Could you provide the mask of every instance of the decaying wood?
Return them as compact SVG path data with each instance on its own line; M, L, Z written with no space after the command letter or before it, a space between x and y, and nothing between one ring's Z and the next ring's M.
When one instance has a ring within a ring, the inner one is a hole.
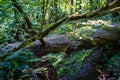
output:
M102 16L106 14L111 13L118 12L120 9L120 7L117 7L112 9L110 8L116 4L119 0L115 0L113 3L109 4L94 12L93 12L86 14L81 15L79 14L75 14L71 16L68 16L60 20L59 20L55 23L49 26L50 27L43 32L42 33L40 32L29 39L25 42L21 43L11 44L5 47L0 50L1 53L4 52L8 51L8 54L3 54L5 55L0 56L0 61L4 58L5 58L15 52L21 49L22 48L31 50L34 53L38 56L42 56L47 54L49 53L53 53L64 52L68 54L70 54L75 51L78 50L85 49L89 49L95 47L99 47L107 45L113 45L117 43L120 37L119 29L117 26L116 28L112 27L107 28L107 30L102 29L98 29L93 33L91 35L92 39L80 39L72 41L70 41L68 37L65 35L59 35L50 37L46 37L50 32L54 30L59 26L64 23L75 20L91 18L98 16ZM93 59L93 62L90 62L86 60L83 65L83 67L79 72L77 77L75 78L78 80L86 80L86 76L88 80L88 78L91 78L91 76L98 75L97 68L96 64L97 65L99 65L104 58L103 56L103 52L102 51L98 51L101 53L96 52L94 56L94 54L92 55ZM47 76L43 75L45 78L49 78L51 80L57 80L56 72L55 71L52 65L48 65L47 68L49 72L48 72ZM32 26L31 22L30 22L28 17L25 14L24 18L27 23L28 21L27 25L32 28ZM18 4L14 3L17 0L12 0L15 6L20 12L21 13L25 13L20 8ZM45 40L46 45L44 46L38 41L44 38L42 37L45 37L44 40ZM109 57L114 54L107 54L107 57ZM52 73L55 73L53 76ZM30 45L28 44L33 43ZM41 75L40 73L39 78ZM97 79L95 78L94 78L95 80ZM97 57L96 55L97 53ZM46 79L42 79L44 80ZM111 10L108 10L109 9Z
M118 27L114 28L109 27L107 30L101 29L96 30L96 31L91 34L92 37L91 41L90 39L87 40L83 39L79 39L74 41L70 41L67 37L66 35L62 35L51 37L45 39L45 41L47 44L47 46L41 47L40 45L37 45L38 43L40 44L39 41L37 41L35 42L33 47L30 47L30 50L34 52L35 54L39 56L46 55L46 54L51 52L55 53L58 52L62 52L71 53L77 50L83 49L87 49L95 47L103 46L106 45L115 44L119 39L120 38L119 33L115 32L117 33L114 32L114 35L113 32L113 28L114 30L114 31L118 30L119 31ZM35 46L36 44L37 46Z
M91 35L92 39L90 40L81 39L73 41L70 41L68 37L66 36L68 35L60 35L48 37L44 38L44 39L47 44L46 46L41 46L41 44L39 40L37 40L30 45L23 49L29 49L33 52L38 56L42 56L47 54L51 52L57 53L60 52L65 52L70 54L71 53L77 50L85 49L89 49L95 47L101 47L107 45L115 45L114 47L118 47L117 48L113 50L119 50L119 46L116 45L117 42L118 45L119 41L118 43L120 36L119 31L119 26L110 26L110 27L103 29L98 29L94 32ZM98 77L99 73L96 69L98 69L97 66L98 65L102 63L102 64L105 62L100 62L104 59L103 55L104 51L103 53L101 50L96 52L92 55L92 59L90 59L94 62L89 62L89 60L87 60L84 62L83 67L79 72L77 77L76 78L77 80L81 80L82 77L82 80L86 80L86 76L87 78L89 77L90 79L92 75L96 74ZM15 43L17 44L10 44L1 50L1 52L3 52L7 50L11 50L20 45L20 43ZM107 54L108 59L109 58L113 55L115 54L110 52L109 53L111 54ZM39 74L38 76L43 75L41 76L45 76L45 75ZM91 80L93 80L97 78L97 77L93 79ZM52 69L51 67L50 70ZM52 77L54 77L53 75ZM43 77L45 78L47 77Z
M82 19L86 19L95 17L100 16L102 16L109 13L118 12L120 9L120 7L118 7L111 9L112 6L113 6L120 0L116 0L110 4L107 5L98 10L97 10L94 12L93 12L86 14L81 14L83 15L79 14L74 14L72 15L59 20L55 23L49 26L50 27L43 32L42 33L40 32L34 36L23 43L18 46L18 47L14 49L10 52L8 52L8 53L1 56L0 58L3 59L17 51L21 49L22 48L23 48L29 44L36 40L39 40L46 36L52 31L54 30L59 26L64 23L69 22L67 21L72 21ZM109 9L111 10L105 11L108 9Z
M79 39L74 41L70 41L68 37L66 36L68 35L60 35L48 37L45 37L44 39L47 44L46 46L41 46L41 44L39 40L37 40L30 45L25 47L24 49L29 49L33 52L38 56L42 56L47 54L51 52L57 53L60 52L65 52L69 54L77 50L85 49L89 49L95 47L101 47L107 45L116 45L112 47L116 49L112 49L118 51L120 46L117 46L119 42L120 35L119 30L120 32L119 26L111 26L109 27L108 27L104 29L98 29L94 32L91 35L92 39L90 40L89 38L88 40L84 39ZM86 77L89 78L87 77L91 78L91 76L95 76L95 73L98 77L99 73L96 69L99 69L97 68L98 66L96 65L102 65L106 62L102 62L104 58L103 52L104 53L106 53L101 50L100 50L96 52L92 55L92 62L89 62L89 60L86 60L83 65L83 68L79 71L78 75L75 80L81 80L82 77L82 80L86 80ZM3 52L7 50L11 50L20 45L20 43L15 43L17 44L10 44L1 50L1 52ZM113 55L115 54L111 52L109 52L110 54L107 53L107 57L109 58ZM38 76L46 76L41 74L40 74ZM52 79L55 76L51 76ZM91 80L93 80L97 78L96 76L94 79ZM50 72L51 70L53 68L50 68ZM47 77L43 77L45 78Z
M119 26L117 27L109 26L111 27L107 27L106 29L98 29L94 32L91 35L92 39L90 40L91 39L86 40L88 39L80 39L72 41L70 41L68 37L66 36L68 35L58 35L45 38L44 37L45 43L48 45L44 46L41 46L41 44L39 40L37 40L30 45L24 48L25 50L26 48L31 50L33 52L38 56L47 55L45 54L51 53L55 53L62 52L71 53L77 50L85 49L89 49L95 47L103 46L105 45L109 45L117 43L120 37L119 30L120 32ZM6 49L4 47L2 51L1 49L2 53L4 51L11 50L18 46L19 46L17 42L17 44L12 44L7 46Z

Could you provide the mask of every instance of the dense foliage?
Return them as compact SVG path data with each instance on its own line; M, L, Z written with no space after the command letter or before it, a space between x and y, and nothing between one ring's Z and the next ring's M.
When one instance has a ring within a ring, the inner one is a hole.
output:
M42 35L42 32L46 31L48 29L58 21L67 17L70 16L68 19L63 22L57 30L46 33L47 34L49 34L45 37L50 37L55 35L67 35L71 41L82 39L85 40L92 40L92 38L91 34L99 28L106 29L106 27L114 24L118 24L120 19L119 14L119 12L115 12L112 14L108 14L102 17L81 19L68 22L69 18L79 14L87 14L95 11L110 3L115 0L0 0L0 56L1 56L7 53L9 54L13 46L15 46L16 47L28 40L32 38L35 35L39 33ZM48 55L44 56L36 56L33 52L28 49L20 49L16 52L13 51L12 55L8 56L4 59L0 59L0 80L35 80L36 75L38 75L38 77L42 74L48 75L48 69L49 65L51 65L56 68L57 73L57 77L62 80L64 79L67 80L75 80L78 75L79 71L81 70L85 60L95 52L95 50L99 48L99 46L92 49L86 50L82 50L74 52L70 55L66 55L66 53L64 52L59 52L59 54L49 53ZM110 71L113 74L109 74L109 80L110 78L119 79L120 77L120 52L118 51L114 56L110 56L109 60L106 56L104 60L108 62L101 67L105 66L106 71L105 69L102 74L97 76L98 80L102 80L100 75L105 75L106 77L106 73ZM106 48L107 47L106 53L109 53L108 48L112 48L108 45L101 48L100 49ZM40 63L44 66L37 66L37 69L33 66L37 64L35 63ZM45 47L44 44L44 40L40 39L42 46ZM44 60L48 62L48 64L43 65ZM108 80L108 77L107 79L103 77L103 80ZM99 68L102 65L98 65ZM50 80L55 80L53 79L47 79ZM13 45L12 47L11 45L12 43ZM107 64L107 69L106 67Z

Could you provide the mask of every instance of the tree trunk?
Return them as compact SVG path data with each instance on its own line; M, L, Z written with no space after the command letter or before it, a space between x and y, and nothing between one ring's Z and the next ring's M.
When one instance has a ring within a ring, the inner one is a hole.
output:
M108 27L105 29L98 29L94 32L91 35L92 39L91 40L89 39L80 39L72 41L70 41L67 36L68 35L61 35L53 36L45 38L44 37L45 42L47 45L45 46L41 46L41 43L37 40L30 45L24 48L24 49L28 48L29 49L33 52L38 56L42 56L48 54L48 53L52 53L65 52L69 54L77 50L86 49L87 49L100 46L109 45L113 44L118 43L118 41L120 37L120 32L119 32L120 30L118 26L114 25L113 25L109 27ZM1 49L1 52L10 51L16 47L20 45L21 44L17 45L19 44L10 44L4 48Z

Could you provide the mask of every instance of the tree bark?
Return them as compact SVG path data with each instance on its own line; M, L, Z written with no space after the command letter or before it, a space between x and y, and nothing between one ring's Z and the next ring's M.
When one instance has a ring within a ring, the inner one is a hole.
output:
M45 37L44 39L46 44L48 45L44 46L41 46L41 44L39 40L37 40L30 45L25 47L24 49L26 49L26 48L31 50L33 52L38 56L42 56L47 54L50 53L66 52L66 53L70 54L75 51L83 49L88 49L101 46L109 45L113 44L118 43L120 36L120 32L118 31L120 31L119 27L115 25L110 25L112 26L105 28L107 29L98 29L94 32L91 35L92 39L91 40L89 39L80 39L72 41L70 41L68 37L66 36L68 35L58 35L49 37ZM19 44L11 44L7 46L1 50L1 52L8 51L8 50L11 51L15 48L21 44L17 45Z
M12 52L7 52L7 53L1 56L0 55L0 60L1 60L12 54L17 51L21 49L22 48L23 48L34 41L39 39L39 40L46 36L52 31L56 29L56 28L62 24L67 22L70 21L81 19L85 19L92 18L98 16L102 16L106 14L116 12L120 10L120 7L117 7L113 9L110 8L114 5L115 5L118 0L115 0L114 2L110 4L105 6L98 10L94 12L92 12L88 14L81 14L83 15L77 14L63 18L64 19L59 20L55 23L49 26L50 27L43 32L42 31L42 35L41 36L41 32L40 32L31 38L24 42L16 48L11 51ZM107 9L111 9L108 11L104 11Z

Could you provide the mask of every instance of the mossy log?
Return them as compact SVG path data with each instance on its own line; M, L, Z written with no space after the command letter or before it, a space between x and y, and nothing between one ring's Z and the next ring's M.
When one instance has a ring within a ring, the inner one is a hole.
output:
M31 38L21 44L16 48L15 47L12 51L5 54L1 56L0 55L1 60L12 54L17 51L21 49L22 48L23 48L28 45L34 41L43 39L44 37L50 34L50 32L54 31L54 30L60 26L60 25L68 22L69 21L73 21L82 19L86 19L100 16L103 16L109 13L111 13L118 12L120 9L120 7L118 7L111 9L113 5L114 7L115 3L116 5L119 0L116 0L114 1L110 4L106 5L99 9L90 13L82 14L74 14L70 16L65 17L62 19L61 19L54 23L50 25L48 29L47 29L41 33L42 32L37 32L39 33L35 35ZM17 0L12 0L13 2ZM107 10L108 9L110 10Z
M97 47L102 47L108 45L115 45L113 46L118 48L116 48L117 50L115 51L119 50L119 46L116 45L119 45L120 34L119 33L119 26L115 27L115 26L110 27L103 29L98 29L94 32L91 35L92 39L91 40L89 39L80 39L72 41L70 41L68 37L66 36L68 35L60 35L48 37L45 37L44 39L47 45L43 46L41 46L41 44L39 40L34 41L31 45L27 46L24 48L22 49L28 49L30 50L38 56L48 55L46 54L51 53L66 52L68 54L70 54L75 51L83 49L89 49ZM93 62L90 62L86 60L83 65L83 67L79 72L77 77L75 78L78 80L87 80L86 77L87 76L88 78L88 76L90 77L95 74L98 75L100 74L98 73L100 72L96 71L97 67L97 65L101 65L103 58L104 60L103 53L105 52L98 51L94 53L91 58L92 58ZM15 43L17 44L10 44L3 48L2 48L0 52L10 51L16 47L20 45L20 43ZM112 54L107 54L108 59L109 58L113 55L115 54L110 52ZM96 76L95 80L97 78ZM105 63L104 61L103 63Z
M68 35L59 35L48 37L46 37L44 38L45 42L47 45L43 46L41 46L41 44L39 40L34 41L33 43L28 46L27 46L23 49L28 49L35 53L38 56L47 55L45 54L52 53L65 52L69 54L77 50L85 49L89 49L91 48L103 46L108 45L112 45L118 43L119 43L120 34L119 33L120 29L119 31L119 26L115 27L117 26L113 27L115 26L110 27L112 26L108 27L104 29L98 29L94 32L91 35L92 39L80 39L72 41L70 41L68 37L66 36ZM20 45L20 43L16 43L14 44L10 44L3 48L2 48L0 52L9 51L13 50L15 48Z

